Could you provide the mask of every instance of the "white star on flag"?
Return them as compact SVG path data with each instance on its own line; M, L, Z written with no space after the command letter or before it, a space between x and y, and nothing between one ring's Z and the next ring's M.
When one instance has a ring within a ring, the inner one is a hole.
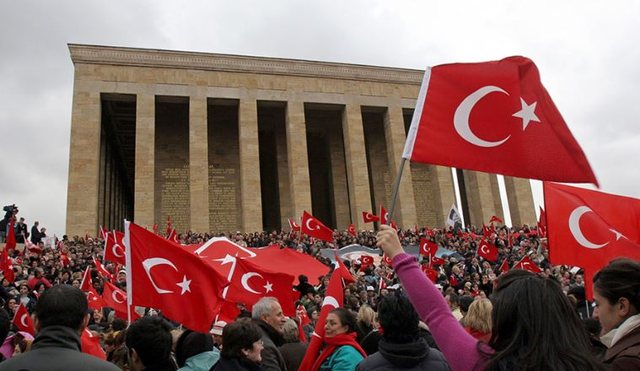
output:
M530 121L538 122L539 124L540 120L535 113L537 102L535 102L529 105L525 102L523 98L520 98L521 102L521 110L513 114L512 116L522 118L523 130L526 129Z
M187 292L191 292L190 287L191 281L193 280L187 280L186 274L183 278L182 282L178 283L176 285L182 289L181 294L182 295L183 295Z
M264 286L265 290L265 294L273 291L272 287L273 285L273 284L267 281L267 282Z

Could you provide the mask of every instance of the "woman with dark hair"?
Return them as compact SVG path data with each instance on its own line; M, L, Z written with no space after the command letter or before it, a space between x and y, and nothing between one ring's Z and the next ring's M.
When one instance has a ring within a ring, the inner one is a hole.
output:
M325 347L312 366L312 371L321 370L354 370L357 365L366 357L366 353L356 341L356 317L348 310L344 308L336 308L329 312L326 319L325 330Z
M602 327L602 334L601 341L608 347L603 360L615 370L640 370L640 263L626 259L620 259L611 262L597 273L593 277L596 308L593 316L598 319Z
M189 330L185 330L179 337L176 343L175 350L175 354L176 362L179 368L178 371L206 371L216 364L220 357L219 351L214 348L213 337L209 334L196 332Z
M261 352L264 347L261 339L262 335L259 327L252 322L245 320L236 320L238 321L226 325L223 330L222 337L222 348L220 360L210 369L214 371L262 370L260 363L262 359Z
M404 252L395 230L383 224L377 236L377 243L392 260L394 268L416 311L429 327L441 350L453 370L602 370L601 366L591 354L588 336L569 301L557 282L523 270L513 270L499 277L493 294L492 335L488 343L480 342L464 330L460 323L454 318L447 304L437 288L422 272L414 258Z

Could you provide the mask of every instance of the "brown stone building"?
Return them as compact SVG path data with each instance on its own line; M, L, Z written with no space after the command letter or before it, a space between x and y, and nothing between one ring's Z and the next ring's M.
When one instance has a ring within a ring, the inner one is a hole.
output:
M390 193L424 72L419 70L272 58L70 44L69 48L75 68L67 210L67 234L96 234L99 225L121 229L124 217L150 229L155 222L162 227L170 215L179 231L261 231L287 226L288 217L298 217L306 209L333 228L345 228L352 222L364 230L360 212L377 210L380 204L389 205ZM442 226L455 197L453 177L457 175L465 219L479 226L493 215L503 216L496 175L413 163L405 170L395 218L400 226L426 225ZM532 193L528 180L504 178L513 224L535 223Z

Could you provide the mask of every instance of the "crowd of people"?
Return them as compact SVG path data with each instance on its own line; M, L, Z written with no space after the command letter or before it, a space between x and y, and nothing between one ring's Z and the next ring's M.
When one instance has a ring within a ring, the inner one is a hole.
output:
M603 268L594 278L594 302L587 301L582 272L575 267L551 265L544 240L535 228L498 226L487 233L481 228L412 228L397 231L382 225L378 231L358 231L355 236L346 231L335 231L333 244L288 231L207 234L188 232L178 235L182 244L197 244L222 235L246 248L278 245L312 255L333 269L333 263L320 252L354 244L380 248L391 261L364 267L361 260L344 261L354 281L344 287L344 302L327 314L323 349L307 368L315 370L393 370L397 369L434 370L473 370L550 369L557 370L640 369L640 263L626 260L616 261ZM298 277L297 316L286 318L277 299L266 296L231 322L216 321L208 334L194 332L172 321L153 308L146 308L143 317L130 324L109 308L90 310L86 295L79 289L86 268L94 265L93 257L103 257L104 240L91 236L65 237L48 247L41 241L47 231L35 224L40 240L34 241L14 204L5 217L3 236L12 224L16 233L28 238L34 248L20 247L6 252L10 265L0 265L1 274L0 347L0 370L30 369L163 370L297 370L302 363L308 344L313 338L329 283L329 275L320 277L318 286L311 285L305 276ZM456 254L444 257L438 264L404 253L406 246L417 245L423 237ZM13 319L22 305L34 319L35 335L19 329ZM495 263L477 257L478 244L483 237L499 248ZM514 268L503 274L499 266L511 267L526 256L542 270L540 274ZM115 285L126 290L126 271L106 261L104 267L112 272ZM86 329L98 341L98 350L83 355ZM95 266L90 272L95 291L101 293L105 284ZM424 274L426 266L435 276ZM9 280L6 269L13 270Z

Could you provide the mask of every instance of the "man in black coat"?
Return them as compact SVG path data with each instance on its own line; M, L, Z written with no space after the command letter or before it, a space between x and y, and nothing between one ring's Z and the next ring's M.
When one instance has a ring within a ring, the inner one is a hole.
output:
M263 371L287 371L286 363L278 347L284 344L283 332L286 320L281 307L277 299L273 297L263 297L252 307L252 319L258 326L262 334L262 339L264 347L261 353Z
M31 351L18 355L0 364L0 371L10 370L51 371L65 370L70 371L90 370L103 371L119 371L118 367L112 364L80 351L80 337L89 320L88 307L88 302L85 294L79 289L69 285L57 285L45 291L41 296L35 308L34 324L37 334L32 344Z
M383 335L378 344L379 351L364 359L355 369L359 371L370 370L396 370L400 369L415 370L449 371L450 367L441 352L430 347L419 332L419 317L409 300L401 291L385 296L380 302L378 308L378 315L380 324L383 330Z

